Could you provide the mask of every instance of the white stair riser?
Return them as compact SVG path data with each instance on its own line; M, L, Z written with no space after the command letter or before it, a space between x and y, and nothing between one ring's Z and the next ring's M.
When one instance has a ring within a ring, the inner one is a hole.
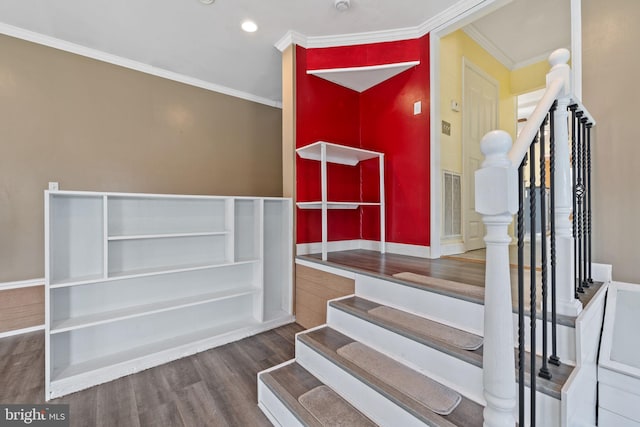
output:
M482 378L482 369L439 351L352 315L336 308L330 307L327 313L327 322L330 327L404 364L457 391L475 401L484 405Z
M272 424L277 427L283 426L288 427L302 427L304 426L289 410L269 388L258 378L258 405L262 411Z
M402 426L407 427L424 427L424 423L364 383L340 368L329 360L305 345L300 341L296 341L296 361L321 381L339 394L346 400L373 421L383 427L387 426L392 427Z
M472 400L485 405L483 394L483 376L482 369L476 366L383 328L338 309L330 307L327 314L328 325L332 328L385 354L400 362L457 391ZM548 426L560 426L560 401L538 391L536 413L539 420L558 420ZM527 406L525 410L529 411L529 399L527 399ZM530 393L529 388L525 388L526 394ZM296 348L302 344L296 342Z
M356 274L356 283L355 294L360 297L414 314L482 336L484 335L484 306L464 300L377 278ZM558 324L557 330L558 355L562 361L575 364L576 359L575 340L575 328ZM536 327L537 344L536 353L542 354L542 320L537 318ZM517 313L513 313L514 341L517 342ZM529 321L527 317L525 331L525 337L527 344L530 340L530 334ZM548 321L548 348L550 354L551 348L551 322Z
M484 315L484 306L482 305L409 286L399 284L394 282L362 275L356 273L355 288L355 294L360 297L414 314L479 335L483 335Z

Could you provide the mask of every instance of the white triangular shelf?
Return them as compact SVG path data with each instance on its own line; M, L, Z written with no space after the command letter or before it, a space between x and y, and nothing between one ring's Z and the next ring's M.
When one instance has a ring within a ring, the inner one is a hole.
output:
M362 92L370 88L415 66L420 64L420 61L411 61L407 62L358 67L339 68L312 70L307 70L307 74L311 74L358 92Z

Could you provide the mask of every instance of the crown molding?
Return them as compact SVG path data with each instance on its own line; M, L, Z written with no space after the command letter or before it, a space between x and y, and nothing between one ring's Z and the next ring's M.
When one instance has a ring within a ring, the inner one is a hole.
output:
M294 31L288 31L274 46L282 52L291 44L296 44L306 48L319 48L356 45L413 39L421 37L442 26L447 24L463 15L468 14L481 5L493 3L497 0L461 0L437 15L417 26L396 29L325 36L307 36Z
M9 36L86 57L148 74L215 92L273 107L282 108L282 102L266 98L185 75L160 68L133 60L97 50L49 36L3 23L0 23L0 33Z
M549 57L553 51L547 52L528 59L523 61L518 62L513 65L512 70L515 70L529 66L542 61L548 61ZM570 50L570 46L562 46L567 49Z
M484 36L472 23L463 28L463 31L472 39L492 56L508 69L512 70L515 64L513 60L509 57L491 41Z
M274 45L280 52L284 52L290 45L299 45L303 47L307 47L307 37L302 34L298 32L293 30L289 30L281 39L277 41Z

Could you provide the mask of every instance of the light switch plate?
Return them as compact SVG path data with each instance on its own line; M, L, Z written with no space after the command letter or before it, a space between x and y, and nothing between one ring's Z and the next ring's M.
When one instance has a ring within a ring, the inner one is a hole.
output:
M49 191L58 191L59 189L59 183L57 182L50 182L49 181L48 186Z
M416 101L414 104L414 115L417 115L421 113L421 101Z

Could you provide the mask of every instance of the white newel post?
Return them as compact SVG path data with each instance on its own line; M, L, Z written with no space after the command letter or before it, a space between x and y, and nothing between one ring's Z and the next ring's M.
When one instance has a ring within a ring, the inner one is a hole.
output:
M560 79L564 80L564 87L557 99L557 107L554 113L555 166L554 176L555 184L555 216L556 238L556 270L557 286L556 295L557 313L576 317L582 309L580 301L575 298L574 291L575 274L574 269L574 252L572 228L570 217L572 210L572 182L569 150L568 113L567 108L570 102L571 88L571 72L568 63L570 52L566 49L558 49L550 55L549 62L552 67L547 76L547 87L552 80Z
M508 228L518 208L518 175L507 155L512 143L511 137L506 132L497 130L488 133L481 141L481 150L485 156L485 160L481 168L475 172L475 197L476 211L482 215L487 232L484 240L486 244L486 269L485 280L483 376L484 394L487 404L484 410L484 427L513 427L516 423L513 413L516 405L516 385L509 252L509 245L511 238L508 233Z

